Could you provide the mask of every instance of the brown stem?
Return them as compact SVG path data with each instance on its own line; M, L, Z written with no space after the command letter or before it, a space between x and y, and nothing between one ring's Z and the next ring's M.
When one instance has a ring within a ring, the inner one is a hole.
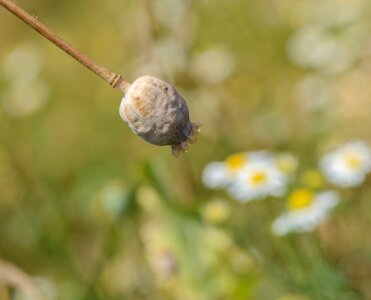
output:
M0 260L0 285L3 284L15 288L19 288L25 295L27 299L36 300L45 300L43 293L36 287L29 276L15 266Z
M126 82L120 75L110 71L104 67L97 64L85 55L66 43L65 41L35 18L19 7L14 3L9 0L0 0L0 5L4 7L49 40L68 54L99 76L113 87L121 89L125 94L131 83Z

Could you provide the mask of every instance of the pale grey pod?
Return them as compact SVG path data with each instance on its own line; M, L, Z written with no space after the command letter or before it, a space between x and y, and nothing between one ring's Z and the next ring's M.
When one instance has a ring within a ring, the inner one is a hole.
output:
M148 142L152 144L161 146L166 145L172 145L173 153L176 155L187 150L188 143L195 143L196 136L199 131L199 126L191 123L189 117L189 113L187 105L185 101L175 89L169 84L159 79L149 76L143 76L134 81L128 90L121 103L119 111L122 119L127 123L134 133L138 135Z

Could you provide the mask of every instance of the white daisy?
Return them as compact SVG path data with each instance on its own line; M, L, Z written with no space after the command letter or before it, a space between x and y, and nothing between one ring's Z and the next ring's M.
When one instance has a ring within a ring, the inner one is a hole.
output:
M281 196L285 191L288 180L288 177L281 171L277 167L274 161L267 159L269 160L261 160L255 161L245 166L245 168L238 173L235 179L228 189L231 195L237 199L243 202L249 201L255 199L261 199L267 196Z
M254 152L246 152L236 153L231 155L221 162L213 162L207 165L204 169L202 179L206 187L217 189L224 188L231 184L236 177L238 173L244 169L246 165L252 162L262 160L267 161L271 161L273 158L268 152L264 151L258 151Z
M315 194L308 189L297 189L288 197L288 211L283 214L274 221L272 225L272 230L275 235L284 235L290 232L300 232L311 231L319 224L325 221L331 208L333 208L338 203L339 199L338 193L331 191L323 192Z
M364 181L366 174L371 171L371 150L363 141L352 141L325 155L322 159L320 163L321 168L327 179L332 184L343 187L354 187L359 185Z
M235 176L244 166L247 162L248 158L246 153L237 153L228 157L225 161L221 162L213 162L208 164L204 169L202 178L205 185L210 188L223 188L227 186L232 181Z

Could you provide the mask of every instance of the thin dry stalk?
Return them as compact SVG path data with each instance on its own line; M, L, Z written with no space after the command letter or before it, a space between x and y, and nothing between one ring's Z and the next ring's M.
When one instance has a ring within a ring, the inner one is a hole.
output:
M46 300L42 293L34 284L30 277L22 271L13 265L2 261L0 261L0 286L4 285L9 287L16 288L20 289L30 300Z
M113 87L122 90L125 94L130 84L123 79L121 75L115 73L96 63L84 54L68 44L61 38L55 33L48 28L34 17L29 14L14 3L9 0L0 0L0 5L4 7L49 40L50 41L82 64L100 77L108 83Z

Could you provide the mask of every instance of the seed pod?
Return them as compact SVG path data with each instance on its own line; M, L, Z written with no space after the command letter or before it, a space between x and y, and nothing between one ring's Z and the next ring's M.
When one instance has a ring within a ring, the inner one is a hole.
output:
M195 143L197 135L200 126L190 122L187 104L180 94L169 84L159 79L149 76L144 76L137 79L129 88L121 103L119 111L122 119L127 123L134 133L141 137L148 142L152 144L161 146L166 145L171 145L173 154L177 156L181 153L186 151L189 143Z

